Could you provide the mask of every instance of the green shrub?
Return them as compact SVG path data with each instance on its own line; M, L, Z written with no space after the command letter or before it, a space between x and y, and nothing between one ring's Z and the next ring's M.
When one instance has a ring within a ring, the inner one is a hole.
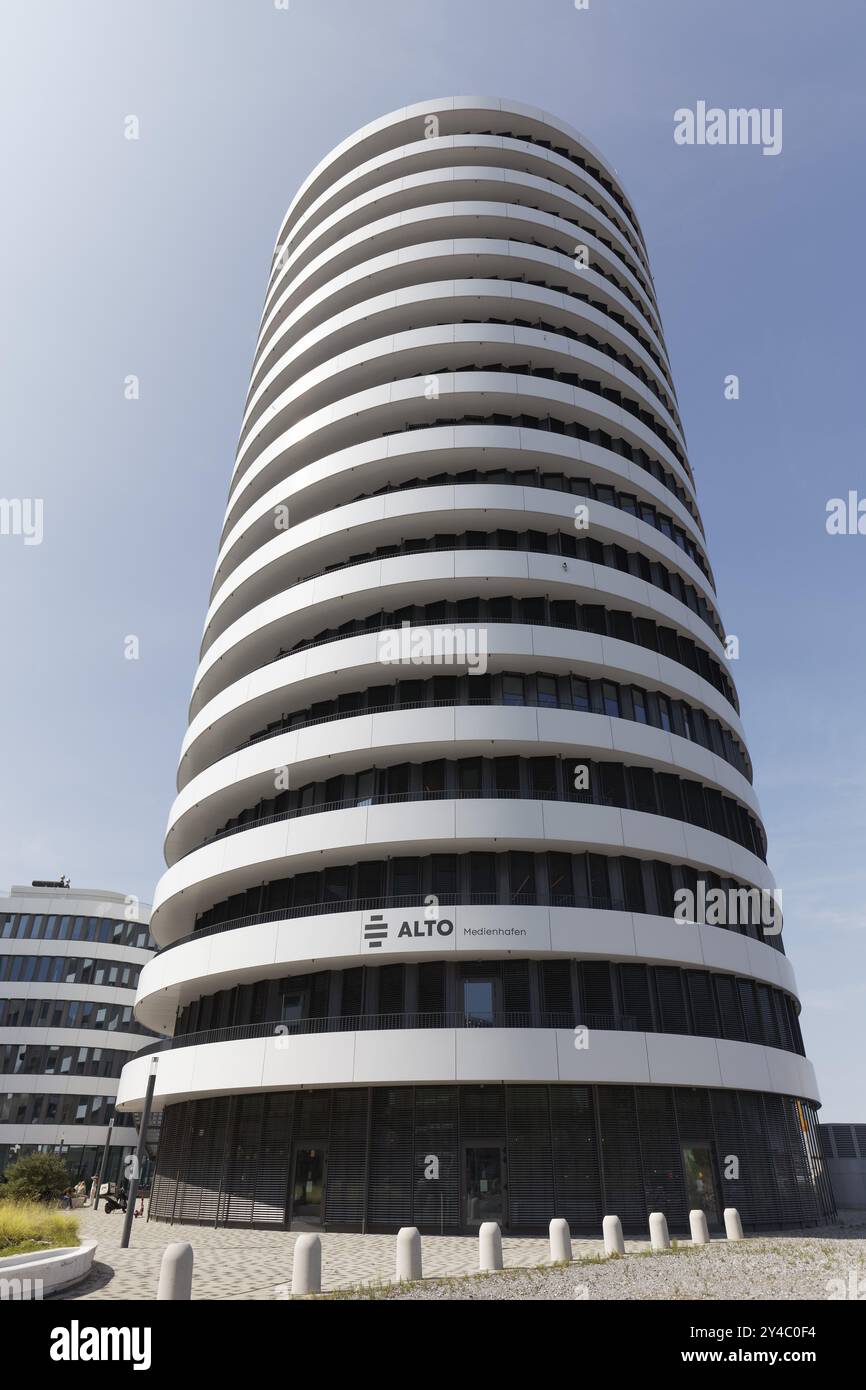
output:
M19 1202L49 1202L57 1200L72 1184L71 1176L64 1162L54 1154L37 1152L20 1158L6 1169L5 1175L7 1180L0 1190L3 1201Z
M0 1205L0 1258L31 1251L78 1245L78 1226L76 1218L72 1214L37 1202L3 1201Z

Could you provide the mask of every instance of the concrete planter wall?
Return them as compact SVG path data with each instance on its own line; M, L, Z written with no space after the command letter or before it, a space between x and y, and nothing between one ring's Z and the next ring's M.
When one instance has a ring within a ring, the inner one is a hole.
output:
M63 1247L9 1257L0 1260L0 1281L19 1281L31 1290L40 1286L35 1281L41 1281L41 1296L52 1293L78 1283L89 1274L95 1257L97 1241L89 1240L76 1247Z

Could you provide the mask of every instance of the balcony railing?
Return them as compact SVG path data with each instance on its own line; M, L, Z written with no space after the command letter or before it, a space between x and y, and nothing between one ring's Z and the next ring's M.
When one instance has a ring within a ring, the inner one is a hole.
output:
M220 830L203 841L195 848L200 848L234 834L274 823L314 814L372 806L436 800L492 800L505 799L593 804L592 791L571 791L566 797L557 791L540 790L524 791L517 789L496 790L480 788L466 789L455 788L450 790L425 790L397 793L387 793L315 803L252 819Z
M387 1031L411 1029L454 1029L483 1028L518 1029L540 1028L572 1030L579 1026L606 1031L634 1031L637 1025L634 1016L590 1013L578 1018L570 1011L532 1013L528 1011L495 1012L483 1015L475 1015L462 1011L429 1011L377 1014L336 1015L301 1019L278 1020L195 1032L163 1040L136 1053L136 1057L185 1047L271 1037L278 1041L284 1037L360 1031Z

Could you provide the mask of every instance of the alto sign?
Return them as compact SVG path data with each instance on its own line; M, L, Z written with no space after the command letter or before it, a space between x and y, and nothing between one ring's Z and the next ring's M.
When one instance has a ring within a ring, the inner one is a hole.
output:
M420 921L416 920L412 923L404 921L396 934L398 938L410 937L416 939L430 938L436 935L443 937L450 936L454 931L454 923L446 918L440 921L426 920Z
M365 918L363 925L363 936L364 944L367 949L381 949L382 945L388 941L389 937L402 942L428 940L435 938L446 938L452 936L455 930L454 922L449 919L426 918L402 921L399 926L389 924L382 914L372 914Z

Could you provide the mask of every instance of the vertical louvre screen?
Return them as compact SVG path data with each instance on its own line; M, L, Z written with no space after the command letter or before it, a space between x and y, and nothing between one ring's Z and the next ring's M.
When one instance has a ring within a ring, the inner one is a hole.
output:
M688 1230L683 1146L714 1146L720 1206L736 1205L748 1227L794 1226L833 1218L834 1207L814 1104L789 1097L683 1087L495 1084L290 1091L206 1099L166 1108L149 1212L153 1220L279 1228L285 1224L294 1150L300 1144L325 1150L322 1224L329 1230L388 1230L414 1224L427 1232L456 1232L463 1228L463 1148L468 1144L503 1147L509 1230L542 1233L552 1216L564 1216L574 1228L598 1235L604 1212L617 1212L628 1232L645 1233L648 1210L663 1209L673 1232ZM851 1128L839 1126L836 1139L842 1148L856 1149Z
M714 980L722 1034L727 1039L745 1041L745 1034L736 982L731 976L717 975Z
M507 1171L509 1224L513 1230L532 1230L544 1225L553 1210L553 1178L551 1160L550 1127L547 1088L541 1086L507 1087L508 1167Z
M361 1231L364 1219L368 1098L366 1088L334 1091L328 1150L325 1199L324 1223L329 1230Z
M686 972L695 1035L710 1037L718 1036L718 1025L710 976L707 972L690 971Z
M418 966L418 1007L420 1012L433 1015L445 1013L445 962L425 962Z
M408 1088L380 1088L373 1092L373 1104L368 1205L369 1223L373 1229L392 1228L410 1224L412 1204L412 1159L413 1091Z
M544 961L541 968L542 992L542 1009L545 1016L544 1021L549 1027L568 1027L574 1022L572 998L571 966L568 960Z
M254 1095L234 1098L230 1103L229 1131L227 1142L220 1220L229 1224L252 1224L254 1215L256 1177L262 1138L262 1123L264 1111L264 1096Z
M591 1087L553 1086L550 1090L550 1108L556 1213L568 1220L573 1229L598 1230L603 1216L599 1176L599 1167L592 1092Z
M653 1018L650 997L647 967L641 964L624 964L619 967L622 996L623 1013L629 1026L645 1032L653 1031Z
M633 1088L621 1086L598 1087L598 1099L606 1205L609 1212L619 1215L624 1226L635 1228L645 1225L647 1210L642 1178L634 1095Z
M222 1097L194 1102L194 1113L186 1179L179 1197L176 1219L214 1224L217 1218L217 1204L221 1183L226 1134L228 1101Z
M761 1042L760 1031L760 1023L753 985L751 981L739 979L737 983L745 1026L746 1036L747 1041L757 1043Z
M460 1115L461 1139L493 1139L504 1138L505 1130L504 1101L502 1086L491 1085L482 1087L468 1086L460 1088L461 1111Z
M362 967L355 967L342 972L341 1016L345 1017L360 1014L363 1008L363 1000L364 972Z
M178 1186L186 1169L190 1128L191 1106L182 1104L166 1107L163 1113L155 1175L153 1180L149 1212L150 1218L169 1221L173 1219Z
M264 1098L264 1113L262 1119L262 1136L256 1175L253 1220L257 1225L282 1225L285 1221L292 1146L292 1121L295 1097L291 1092L269 1093Z
M721 1203L722 1207L735 1206L744 1222L750 1220L755 1203L750 1188L748 1165L745 1161L743 1139L743 1130L738 1098L734 1093L719 1090L710 1092L718 1160Z
M529 1019L530 1007L529 962L524 960L510 960L502 962L502 978L503 1006L506 1013L513 1014L525 1014Z
M400 963L381 967L377 972L379 993L378 1008L378 1013L386 1015L401 1015L404 1007L404 967Z
M780 1219L784 1222L795 1222L801 1220L801 1212L799 1195L785 1121L783 1097L767 1095L763 1097L765 1116L765 1133L769 1146L769 1155L778 1193Z
M415 1091L414 1157L413 1164L413 1223L421 1230L433 1232L456 1231L460 1223L459 1110L457 1087L417 1087Z
M584 1010L589 1014L613 1015L614 1009L610 965L606 962L584 962L580 968L581 972Z
M780 1219L780 1210L773 1168L767 1145L765 1122L761 1095L741 1092L740 1102L743 1125L743 1135L741 1160L747 1176L751 1200L749 1218L751 1223L777 1224Z
M682 1156L679 1143L673 1099L670 1091L663 1088L643 1087L636 1090L641 1153L648 1210L664 1211L671 1228L684 1227L688 1221L682 1170Z
M661 1027L664 1032L683 1034L688 1033L688 1023L682 984L682 973L678 968L656 967L654 972L656 985Z

